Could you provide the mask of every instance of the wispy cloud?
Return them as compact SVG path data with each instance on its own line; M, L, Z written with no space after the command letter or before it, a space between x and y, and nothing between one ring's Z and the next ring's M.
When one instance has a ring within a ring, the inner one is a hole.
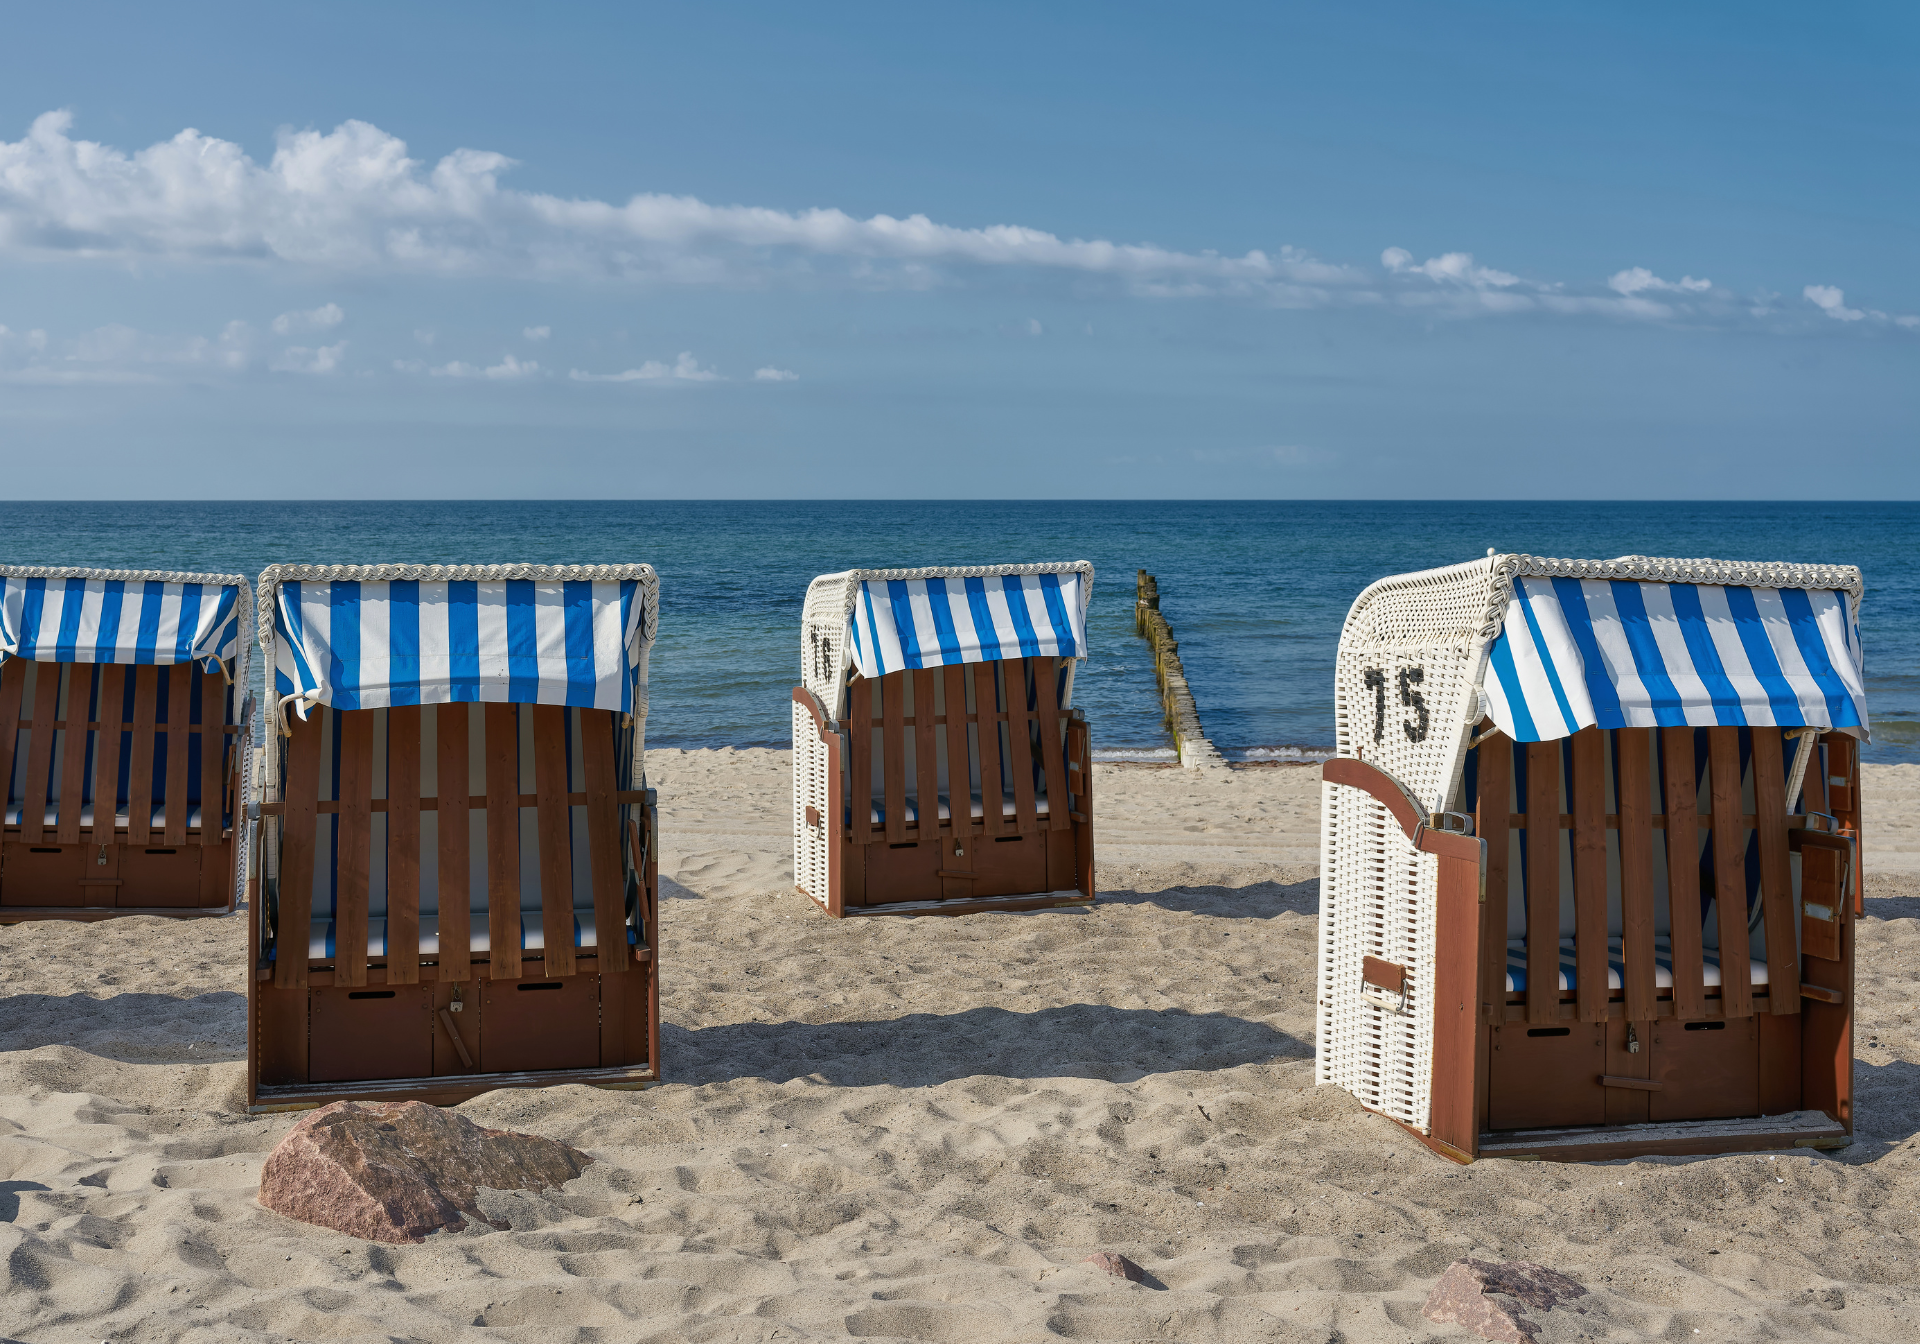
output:
M1621 295L1630 296L1644 292L1666 292L1688 294L1706 293L1712 289L1711 281L1687 276L1678 281L1668 281L1659 277L1646 267L1635 267L1619 272L1609 278L1608 287Z
M756 370L753 377L756 381L777 382L789 382L798 381L799 375L793 371L772 367L763 367Z
M427 370L431 376L455 379L482 379L496 381L514 381L538 377L541 373L541 367L537 361L521 361L508 352L497 365L482 367L456 360ZM400 368L408 368L403 364L396 364Z
M722 380L717 371L702 366L690 352L681 352L673 364L652 360L646 361L638 367L610 374L596 374L577 369L571 370L568 377L573 381L587 383L613 383L667 381L671 380L705 382ZM754 377L759 378L762 373L780 374L779 370L763 370ZM787 378L797 377L788 373Z
M546 325L530 326L523 329L522 337L531 342L543 342L550 338L552 333L550 326Z
M272 320L271 327L274 333L284 335L300 332L329 329L340 324L345 318L344 310L336 304L330 302L320 307L306 311L294 311L283 313Z
M56 338L41 328L17 333L0 325L0 382L23 384L120 384L151 383L237 374L253 366L258 342L255 330L247 322L234 320L213 337L149 333L120 323L99 327L70 338Z
M331 345L311 349L304 347L288 347L273 359L268 367L274 371L320 375L331 374L338 369L348 342L342 341Z
M1846 305L1844 289L1823 285L1806 285L1803 290L1803 297L1823 312L1828 318L1845 323L1867 322L1871 324L1888 323L1911 330L1920 330L1920 316L1908 315L1894 315L1875 309L1852 308Z

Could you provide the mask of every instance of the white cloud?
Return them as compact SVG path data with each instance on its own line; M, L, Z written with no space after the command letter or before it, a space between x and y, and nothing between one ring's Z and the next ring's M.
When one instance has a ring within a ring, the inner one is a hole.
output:
M437 339L437 334L433 329L414 329L413 339L422 346L430 347L434 345Z
M1634 267L1617 273L1608 279L1608 286L1621 295L1630 296L1646 291L1685 293L1704 293L1711 289L1711 281L1687 276L1676 282L1664 280L1645 267Z
M785 382L798 381L799 375L795 372L774 367L763 367L756 370L753 376L756 381L779 382Z
M284 335L312 330L324 330L340 324L344 320L345 312L336 304L330 302L313 310L282 313L272 321L272 330L277 334Z
M672 366L660 361L649 360L635 368L611 374L595 374L576 369L570 371L569 379L579 382L605 382L664 381L673 380L705 382L719 380L722 376L715 371L704 367L688 352L681 352Z
M1844 291L1836 287L1820 285L1808 285L1803 290L1804 297L1821 309L1831 318L1846 322L1860 321L1868 315L1865 311L1846 307L1844 303Z
M122 324L109 324L68 339L56 339L40 328L15 334L0 326L0 381L17 383L86 384L154 383L240 373L251 367L257 340L253 329L245 321L230 321L216 337L148 333Z
M311 349L303 347L288 347L268 365L273 371L321 375L330 374L338 368L348 342L342 341L335 344Z
M546 325L530 326L523 329L523 338L531 342L539 342L547 340L551 335L551 327Z
M1512 287L1522 283L1519 277L1508 273L1476 265L1472 254L1464 252L1447 253L1416 265L1410 252L1400 247L1389 247L1382 252L1381 263L1390 272L1397 275L1422 275L1437 283L1446 283L1479 289Z
M963 229L922 216L856 218L836 209L787 210L712 205L691 197L639 193L620 203L517 191L499 184L514 162L497 153L459 148L429 168L408 156L405 142L368 123L349 120L330 132L282 131L270 162L257 163L236 144L191 129L134 153L71 137L70 113L40 115L20 142L0 142L0 252L56 252L118 258L276 260L313 268L504 275L653 277L693 282L737 281L783 268L771 252L844 261L847 278L859 284L928 284L927 266L1036 267L1114 278L1130 284L1256 294L1292 302L1365 280L1356 269L1322 262L1288 247L1233 256L1060 236L1016 224ZM798 268L817 281L817 267Z
M510 381L536 377L541 373L541 367L537 361L521 362L512 353L506 353L499 364L483 368L460 361L454 361L428 370L431 376L458 379L484 379L496 381ZM402 362L396 361L395 368L405 367Z
M1027 319L1027 330L1029 335L1036 337L1041 336L1044 332L1044 328L1038 319L1032 318Z

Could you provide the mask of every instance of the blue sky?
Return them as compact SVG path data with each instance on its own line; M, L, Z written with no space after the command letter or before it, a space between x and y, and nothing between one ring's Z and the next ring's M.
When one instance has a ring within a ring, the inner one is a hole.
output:
M0 54L0 460L12 497L751 497L989 495L1052 497L1916 497L1920 12L1904 5L1208 5L193 6L11 6Z

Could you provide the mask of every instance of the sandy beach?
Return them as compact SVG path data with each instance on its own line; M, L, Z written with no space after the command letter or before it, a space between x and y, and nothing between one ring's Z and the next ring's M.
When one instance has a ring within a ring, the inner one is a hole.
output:
M1424 1293L1461 1255L1539 1260L1586 1285L1585 1313L1554 1312L1543 1340L1920 1340L1920 826L1920 766L1866 767L1868 914L1859 929L1858 1140L1850 1150L1571 1166L1493 1161L1458 1168L1312 1078L1318 771L1285 766L1198 778L1178 768L1098 767L1099 904L1090 910L832 922L791 889L787 755L783 751L650 752L662 823L663 1085L638 1094L569 1088L489 1093L460 1108L477 1121L565 1139L599 1160L561 1193L500 1195L489 1208L513 1230L440 1234L417 1246L374 1245L288 1220L255 1204L261 1162L297 1117L244 1114L243 920L25 924L0 931L0 1234L6 1268L0 1335L24 1341L295 1340L756 1341L843 1338L1007 1344L1052 1339L1380 1343L1470 1337L1420 1318ZM1080 1264L1094 1250L1123 1251L1151 1278L1133 1285Z

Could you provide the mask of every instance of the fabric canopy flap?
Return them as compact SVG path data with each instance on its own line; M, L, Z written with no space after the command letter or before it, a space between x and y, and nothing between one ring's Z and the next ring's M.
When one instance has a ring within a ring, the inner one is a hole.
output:
M483 580L281 580L273 597L276 696L302 713L316 703L344 710L465 702L548 704L636 712L644 713L648 605L640 580L481 579Z
M220 582L226 576L208 576L208 582L146 580L141 578L32 576L0 575L0 662L11 656L44 663L92 663L166 666L200 661L207 672L219 671L239 654L242 616L242 582Z
M1072 571L966 577L861 580L848 621L852 662L862 676L873 679L894 671L1038 656L1081 657L1085 655L1085 610L1090 590L1086 573Z
M1860 641L1847 593L1825 590L1598 579L1517 577L1500 633L1492 645L1483 687L1493 720L1515 741L1558 740L1586 727L1769 726L1841 729L1863 738L1868 735Z

